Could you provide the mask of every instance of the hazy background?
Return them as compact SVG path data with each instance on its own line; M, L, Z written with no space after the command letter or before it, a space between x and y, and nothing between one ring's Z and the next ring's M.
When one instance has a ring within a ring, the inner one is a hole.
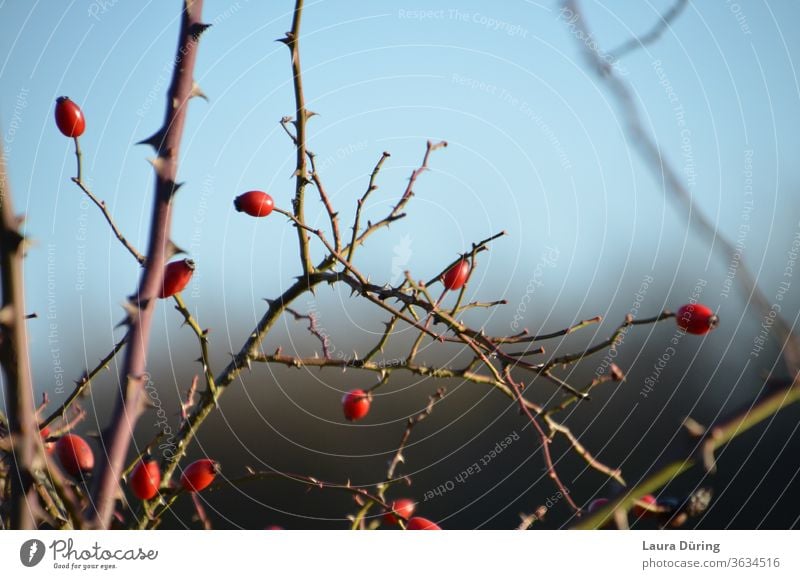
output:
M484 254L468 293L475 300L508 299L508 306L469 320L493 333L511 333L515 313L531 331L560 329L576 320L603 314L605 323L545 347L562 353L605 338L631 309L645 276L653 276L637 314L646 317L687 302L699 280L702 301L719 310L722 326L706 338L684 337L647 399L639 394L676 330L671 321L630 331L616 361L629 375L622 385L606 384L565 420L591 451L635 482L644 476L688 414L707 424L750 403L777 358L773 343L757 357L750 355L762 321L736 288L726 291L727 265L693 234L624 134L623 118L585 65L555 2L333 2L307 2L301 47L308 107L319 114L309 122L309 143L345 229L381 151L392 152L365 213L377 219L395 202L429 138L449 141L418 182L407 218L372 238L355 261L374 281L397 283L405 269L426 280L473 242L503 229L510 233ZM153 151L133 145L160 126L176 43L180 2L0 2L0 117L17 210L26 213L26 233L36 240L25 264L32 345L36 386L57 404L86 366L93 366L120 336L121 303L137 284L138 267L75 186L73 144L57 131L52 116L55 97L66 94L84 109L88 128L81 140L86 178L133 244L142 249L147 239L153 177L145 159ZM623 58L616 69L634 89L646 126L680 173L700 210L737 243L768 299L774 301L794 237L800 233L799 91L795 68L800 42L792 27L800 11L793 0L740 3L694 1L657 43ZM233 211L232 198L249 188L267 189L281 207L290 208L294 150L277 122L294 111L288 50L276 41L290 27L292 2L206 1L205 20L215 25L202 38L195 77L211 101L192 101L181 153L180 180L187 182L176 200L174 239L199 263L185 299L211 337L215 370L222 368L266 309L262 298L277 296L299 272L295 232L279 215L257 221ZM191 455L217 458L227 477L241 476L246 464L362 484L380 482L410 414L420 411L440 383L399 373L377 396L368 419L352 425L344 422L339 401L343 391L373 384L376 376L356 371L303 371L257 366L231 387L192 447ZM545 478L538 440L508 399L477 385L452 381L446 399L414 433L401 471L411 475L414 486L391 493L418 499L463 471L515 430L521 437L478 474L418 510L447 528L509 528L557 492ZM796 527L800 439L796 406L737 440L720 455L719 474L707 480L718 496L699 527ZM347 495L271 481L204 495L215 527L343 528L356 507ZM176 426L177 398L198 371L196 342L168 301L158 309L150 364L161 405ZM315 309L337 352L367 351L386 316L342 291L322 288L294 304L300 310ZM644 33L671 2L584 2L598 45L609 51L634 34ZM604 478L567 453L558 468L579 505L610 492ZM83 403L92 417L80 428L90 433L103 427L120 370L113 364ZM264 345L310 355L319 348L300 323L283 318ZM560 374L580 388L595 376L602 354ZM796 279L782 304L785 318L794 323L800 304ZM683 494L702 481L701 471L676 480L666 494ZM197 526L187 499L167 526ZM538 381L527 393L542 402L561 397L550 385ZM459 352L426 347L420 359L443 364ZM328 220L311 190L308 219L325 227ZM542 527L555 527L569 515L562 500ZM406 329L386 355L404 355L412 335ZM156 416L142 419L138 444L149 441ZM424 20L416 10L440 10Z

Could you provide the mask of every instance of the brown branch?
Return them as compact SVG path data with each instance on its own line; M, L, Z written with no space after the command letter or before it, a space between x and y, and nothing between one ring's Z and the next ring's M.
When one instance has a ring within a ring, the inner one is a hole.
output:
M382 498L388 485L395 481L395 472L400 463L404 463L405 459L403 452L408 443L413 429L420 423L430 417L436 404L443 399L446 393L446 388L440 386L434 394L429 397L428 405L419 413L409 418L395 454L389 464L386 474L385 481L378 491Z
M166 113L157 144L153 143L158 154L153 162L155 173L155 193L147 257L138 289L130 303L130 318L129 341L125 348L125 358L120 378L120 390L106 435L103 439L105 452L100 453L91 490L91 506L88 514L95 527L108 528L113 515L115 498L119 491L119 481L136 422L145 409L146 400L145 389L147 365L146 360L151 325L165 266L170 239L170 228L174 195L179 187L176 183L180 144L185 122L188 101L196 94L193 77L199 37L208 26L200 22L203 0L186 0L183 10L176 58L171 84L168 91Z
M665 31L669 29L670 25L680 14L687 5L689 0L676 0L674 4L663 14L652 28L642 35L631 38L609 53L613 61L619 60L623 56L640 48L642 48L657 41Z
M30 529L35 527L34 511L38 506L33 474L42 456L33 398L33 391L25 316L25 304L23 266L25 239L18 229L22 221L14 214L13 203L5 161L5 153L0 143L0 274L2 286L2 308L0 312L0 360L5 378L5 402L8 415L8 430L11 446L9 455L10 467L7 475L10 480L10 496L6 499L10 504L10 523L13 529Z
M287 307L286 311L293 316L295 320L307 320L308 324L307 328L310 333L320 341L324 358L330 358L329 338L321 333L318 326L316 317L313 313L307 314L302 314L291 308Z
M318 172L316 166L316 155L310 151L306 151L311 167L310 178L318 192L328 215L331 226L332 233L334 241L334 246L337 251L341 250L341 236L339 226L338 214L334 209L330 198Z
M79 156L78 161L78 177L73 177L72 180L100 210L115 236L128 251L140 264L144 265L146 257L139 253L123 234L112 217L105 202L96 197L88 187L81 179L81 162ZM77 138L75 139L76 147L76 152L78 149L77 142Z
M576 514L580 515L581 510L571 497L568 490L558 476L550 451L550 439L539 424L527 405L523 403L523 398L520 386L514 381L511 375L509 366L505 366L504 370L506 382L509 384L520 406L521 411L525 414L538 433L540 438L546 468L548 475L552 480L567 502Z
M358 201L354 220L352 228L352 237L348 248L347 257L347 261L352 261L354 251L357 245L358 233L360 226L361 213L366 202L371 193L378 188L376 181L378 175L385 161L390 157L390 153L384 151L370 174L369 182L366 191ZM427 146L430 147L430 141Z
M307 168L306 133L306 125L309 114L305 104L299 47L301 22L303 7L303 0L296 0L291 30L280 40L290 49L296 110L294 123L295 127L294 142L296 146L295 196L293 200L293 206L294 216L301 222L305 223L304 202L305 188L310 181ZM304 275L313 272L309 248L309 237L306 232L298 228L298 239L302 266Z
M626 483L619 468L613 468L609 467L595 458L581 443L568 427L553 420L546 412L543 416L544 421L552 431L562 434L570 443L575 452L585 460L590 467L604 474L620 483L623 487Z
M432 152L447 146L447 141L442 141L435 143L428 141L422 163L412 174L405 190L399 201L388 215L376 223L368 223L367 228L355 239L355 246L362 245L366 239L368 237L377 230L388 225L404 216L402 212L405 207L413 195L413 188L418 177L424 172L428 170L429 157ZM350 247L355 247L352 243Z
M39 424L40 430L47 426L51 425L54 421L65 416L68 409L77 399L81 397L86 390L91 384L92 380L104 369L106 369L111 361L122 348L125 344L127 340L127 333L115 345L109 353L92 370L85 372L83 376L75 382L76 386L64 402Z
M543 371L560 365L564 365L572 363L603 350L615 344L629 327L637 325L642 325L651 324L675 317L674 313L665 311L655 317L639 319L635 319L629 314L612 335L611 337L580 352L563 355L555 358L543 365Z

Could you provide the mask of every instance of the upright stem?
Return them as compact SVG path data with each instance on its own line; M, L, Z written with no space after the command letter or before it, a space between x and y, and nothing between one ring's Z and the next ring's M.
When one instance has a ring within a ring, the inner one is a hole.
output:
M0 143L0 274L2 278L2 309L0 313L0 362L4 371L9 433L12 444L9 455L10 465L10 522L13 529L32 529L35 525L34 512L36 497L36 491L32 474L36 457L38 434L34 408L25 315L23 274L24 238L19 231L19 221L14 213L12 199L5 166L5 155Z
M309 182L307 164L306 133L306 123L308 115L305 105L299 47L299 41L303 4L303 0L296 0L291 30L282 41L290 48L296 111L294 124L296 128L295 142L296 148L296 190L293 202L294 215L301 223L305 223L304 214L304 196L306 186ZM304 274L307 275L313 271L309 249L309 234L301 228L297 229L301 260Z
M179 149L185 121L188 100L193 96L193 76L199 37L208 26L200 22L203 0L185 0L174 70L167 96L167 104L164 122L157 134L161 137L150 143L156 148L157 154L153 163L156 178L155 193L147 255L138 290L129 302L129 337L120 379L120 390L108 429L103 438L105 448L97 467L91 493L92 510L89 514L94 527L106 528L110 524L119 482L136 422L145 409L147 372L146 358L152 319L168 253L173 196L178 188L176 184Z

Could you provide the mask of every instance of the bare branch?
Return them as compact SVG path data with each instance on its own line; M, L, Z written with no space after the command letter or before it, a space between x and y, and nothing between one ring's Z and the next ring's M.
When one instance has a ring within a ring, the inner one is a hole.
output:
M186 0L183 10L177 53L171 84L168 91L165 119L159 132L160 140L156 146L157 156L153 162L156 178L152 219L147 257L138 290L130 305L135 314L130 318L129 341L125 349L125 358L120 379L121 387L104 442L105 452L100 453L91 491L92 505L89 515L93 520L93 526L107 528L114 513L114 502L119 490L119 481L135 425L145 406L146 361L151 323L169 249L173 197L179 187L176 182L180 144L186 117L187 105L194 94L194 68L200 35L209 26L200 22L203 0Z

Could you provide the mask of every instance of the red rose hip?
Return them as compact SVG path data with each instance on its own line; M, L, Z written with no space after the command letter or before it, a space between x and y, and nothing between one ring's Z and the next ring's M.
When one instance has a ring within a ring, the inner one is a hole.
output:
M190 464L183 472L181 479L181 486L186 490L192 492L199 492L208 487L214 480L219 470L218 463L210 459L200 459Z
M342 400L343 413L346 419L350 421L354 421L362 419L368 414L370 407L370 401L369 397L365 391L360 389L355 389L345 394Z
M161 479L161 475L158 462L154 460L146 461L142 459L133 471L130 478L130 487L134 495L141 500L148 500L157 495Z
M588 505L587 510L590 514L591 513L595 512L600 509L604 506L609 503L609 499L602 497L599 498L595 499Z
M653 495L649 494L644 496L638 501L641 505L638 504L633 506L633 514L637 517L646 517L655 515L656 513L647 507L654 507L659 506L656 499Z
M459 290L464 286L468 279L470 272L470 267L469 263L466 259L462 259L445 273L442 278L444 286L448 290Z
M55 118L57 126L64 136L76 138L82 135L85 130L85 119L80 107L68 98L63 96L56 99Z
M274 203L273 199L270 195L263 191L253 190L240 195L234 200L234 204L236 211L245 213L254 217L264 217L270 214L274 208Z
M189 259L185 259L168 263L165 268L163 282L158 297L163 299L172 296L181 291L187 286L191 279L195 269L195 264L193 260Z
M409 530L443 530L437 524L425 518L421 517L412 517L408 522L406 529Z
M403 519L407 520L411 518L416 508L416 504L412 499L404 498L395 500L391 504L392 512L387 512L383 515L384 521L388 524L394 525L398 523L398 515Z
M687 304L680 307L676 314L677 325L689 333L699 335L704 335L716 327L719 323L719 319L710 308L702 304Z
M82 473L91 471L94 466L94 456L90 446L82 437L72 434L67 434L60 438L56 446L56 452L60 462L65 471L72 476L80 476Z

